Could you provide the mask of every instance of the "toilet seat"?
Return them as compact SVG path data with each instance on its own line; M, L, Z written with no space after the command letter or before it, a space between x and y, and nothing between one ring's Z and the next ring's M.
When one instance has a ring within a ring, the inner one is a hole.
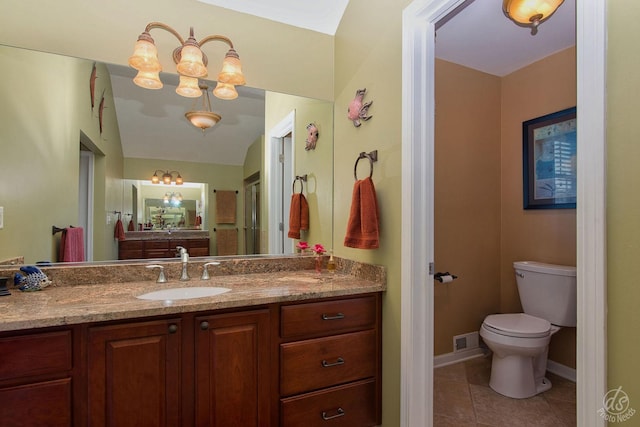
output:
M522 313L509 313L507 314L496 314L487 316L484 321L483 326L488 330L497 334L510 337L531 338L540 338L549 336L551 332L551 323L544 319Z

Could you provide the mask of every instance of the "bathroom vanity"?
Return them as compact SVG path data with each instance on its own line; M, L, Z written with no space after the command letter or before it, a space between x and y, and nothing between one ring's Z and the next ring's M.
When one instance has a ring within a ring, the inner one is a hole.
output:
M287 268L272 259L257 262L260 266L235 260L223 261L208 280L176 281L173 269L167 267L169 284L156 284L150 271L142 264L127 266L113 282L69 285L61 283L69 271L48 271L56 286L34 293L14 293L0 300L0 420L16 420L15 425L27 425L76 426L250 426L375 426L381 419L381 294L386 288L383 268L339 260L339 273L315 274L312 258L298 257ZM212 297L167 301L146 301L135 297L154 290L188 286L225 286L232 291ZM78 277L100 277L101 266L94 272L80 272ZM200 270L202 262L189 265L192 270ZM152 278L141 282L140 276ZM130 276L134 281L121 281Z
M209 256L209 232L196 230L175 230L171 232L165 231L141 231L125 232L125 240L118 241L118 256L119 260L143 259L158 258L170 258L176 256L176 246L181 246L187 249L188 253L194 257L205 256Z

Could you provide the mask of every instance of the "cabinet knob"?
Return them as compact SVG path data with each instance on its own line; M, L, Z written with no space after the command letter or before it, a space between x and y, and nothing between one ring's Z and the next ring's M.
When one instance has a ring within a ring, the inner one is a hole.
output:
M345 411L341 408L340 407L334 412L337 412L333 415L328 415L328 413L324 411L322 413L322 417L324 421L329 420L344 416L345 416Z
M200 324L200 329L203 330L208 330L209 326L209 323L206 321L202 321Z
M170 324L168 328L169 333L171 333L172 334L177 332L178 330L178 326L175 324Z

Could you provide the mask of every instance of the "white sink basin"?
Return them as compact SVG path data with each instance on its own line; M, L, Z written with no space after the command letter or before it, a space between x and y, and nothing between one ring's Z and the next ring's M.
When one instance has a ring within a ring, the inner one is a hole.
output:
M176 300L198 298L214 296L228 292L231 289L222 287L187 287L183 288L171 288L144 294L137 296L138 299L151 300Z

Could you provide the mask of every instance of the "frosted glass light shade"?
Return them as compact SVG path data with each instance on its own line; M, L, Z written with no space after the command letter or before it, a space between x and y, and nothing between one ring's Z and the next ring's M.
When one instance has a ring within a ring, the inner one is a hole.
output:
M242 72L242 66L239 57L234 49L230 49L225 56L223 63L222 69L218 75L217 81L234 85L244 85L246 82Z
M203 130L203 131L213 126L221 120L221 116L212 112L206 111L188 111L185 116L193 125Z
M185 76L181 75L179 85L176 89L176 93L182 96L192 98L196 98L202 96L202 93L199 87L198 79L197 78Z
M128 62L130 66L139 71L154 72L161 72L161 66L158 59L157 49L154 43L140 38L135 45L133 55L129 58Z
M141 87L148 89L160 89L164 86L159 77L159 71L151 72L153 71L147 71L139 70L137 74L133 80L135 84Z
M506 15L516 22L527 25L532 24L536 20L538 24L543 21L553 14L560 5L562 4L564 0L503 0L503 10Z
M214 96L221 99L226 100L232 100L237 98L238 94L235 88L232 84L217 82L217 84L213 91Z
M180 61L177 65L177 70L179 74L190 77L205 77L207 74L207 70L203 63L202 52L199 47L195 46L196 45L184 44L181 50L181 54Z

